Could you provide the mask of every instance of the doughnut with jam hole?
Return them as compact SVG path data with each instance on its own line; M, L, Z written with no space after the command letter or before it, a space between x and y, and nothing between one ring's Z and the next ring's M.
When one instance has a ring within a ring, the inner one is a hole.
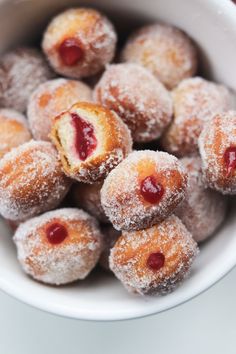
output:
M180 160L182 164L185 168L188 174L188 185L185 199L178 205L174 212L181 220L197 242L203 241L213 234L219 227L225 219L227 208L227 199L219 193L206 187L203 179L201 165L201 159L198 157L187 157Z
M72 8L64 11L52 19L45 31L42 44L42 48L50 63L56 72L67 77L78 78L90 76L100 72L114 57L117 37L113 26L107 18L96 10L87 8Z
M22 47L6 53L0 59L0 108L9 108L14 109L20 112L25 112L26 110L28 100L30 95L40 84L54 77L55 75L50 69L46 61L41 53L37 49L33 48Z
M220 113L232 108L233 106L233 101L232 96L229 91L225 86L216 84L199 77L183 80L172 93L174 110L174 119L162 137L161 142L162 145L165 150L179 157L183 157L189 155L198 155L198 138L205 122L209 120L215 113Z
M99 183L90 184L80 183L76 183L72 186L71 195L75 204L75 206L83 209L103 223L107 223L109 222L103 210L101 203L101 198L100 193L103 183L104 182L97 182Z
M0 213L4 218L16 221L21 221L56 207L66 195L71 183L69 179L64 175L57 152L51 143L31 140L13 149L5 155L0 161Z
M31 138L31 134L29 130L26 118L20 113L14 110L10 109L0 109L0 128L1 126L0 133L0 159L8 152L13 148L18 146L30 140Z
M145 230L133 231L123 231L115 245L111 250L109 261L110 267L116 276L129 291L144 295L166 294L174 290L183 280L188 275L193 262L198 252L198 248L196 243L189 232L177 216L172 215L161 223Z
M102 237L96 220L83 211L75 208L67 208L51 211L29 220L19 226L14 236L14 240L17 248L18 259L24 271L36 280L46 283L56 285L66 284L86 277L95 266L102 250Z
M170 122L172 117L172 102L170 94L160 82L146 69L139 65L131 63L124 63L109 66L96 86L94 92L94 99L98 102L117 113L130 128L134 141L139 142L148 142L158 138Z
M103 250L100 257L99 261L99 265L105 270L108 271L110 270L109 263L109 258L111 249L113 248L118 238L120 237L121 233L121 232L116 230L112 225L104 225L101 230L103 235L104 244L103 245Z
M56 78L58 79L50 80L42 84L34 91L29 100L27 114L30 128L35 139L49 141L49 136L52 124L52 119L64 111L70 108L71 106L79 101L92 101L92 90L85 84L83 82L61 78Z
M80 102L70 107L72 108L56 117L54 120L51 134L51 138L59 152L65 173L72 178L85 183L92 183L103 180L110 171L125 158L131 150L132 142L129 129L116 113L94 103Z
M187 176L183 168L177 159L168 153L145 150L146 151L137 151L133 152L113 170L110 173L105 180L101 192L101 202L104 210L110 221L117 230L133 230L144 229L162 221L173 212L176 207L184 198L187 185Z
M175 27L163 24L154 24L152 25L144 26L131 35L126 44L122 52L121 59L126 62L132 62L140 64L150 70L168 89L173 89L182 80L192 76L196 73L197 65L197 52L195 46L186 34Z
M224 194L236 194L236 111L229 111L224 113L215 115L209 122L207 122L199 138L199 146L203 169L204 178L208 186Z

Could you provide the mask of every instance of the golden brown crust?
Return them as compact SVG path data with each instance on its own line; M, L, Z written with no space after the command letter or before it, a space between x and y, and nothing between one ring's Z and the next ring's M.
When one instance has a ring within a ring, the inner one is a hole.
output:
M1 125L0 134L0 158L1 158L8 152L13 148L18 146L30 140L31 139L31 135L29 130L26 124L26 122L21 122L18 118L18 120L11 117L2 113L4 111L9 111L7 110L1 110L0 113L0 127ZM18 114L17 112L14 113Z
M131 232L123 231L112 250L110 257L110 266L114 273L123 283L127 287L131 290L143 294L149 294L164 293L172 291L186 276L197 253L197 245L181 221L175 216L171 216L160 224L144 230ZM164 266L157 271L149 268L147 264L147 260L151 253L160 253L165 256Z
M134 230L143 229L151 226L164 220L167 216L171 214L175 208L182 200L185 196L185 192L187 184L187 175L175 157L163 152L158 152L146 150L142 151L137 151L133 152L112 171L109 174L105 180L101 192L101 200L104 211L115 228L119 230ZM163 189L163 194L160 200L152 204L145 200L141 194L140 190L142 181L149 176L154 177L158 183Z
M215 115L204 127L199 138L199 147L202 160L204 178L208 186L224 194L236 194L236 171L234 167L230 174L227 174L227 170L224 155L227 149L232 147L236 147L236 111L229 111L224 113Z
M70 181L64 174L61 168L61 165L56 152L52 144L44 142L37 142L33 140L14 149L3 157L0 163L0 206L1 214L5 217L12 220L21 220L36 215L41 212L48 210L58 205L67 192L70 185Z
M108 19L99 12L93 9L87 8L73 8L65 11L52 19L44 35L42 46L44 52L48 58L55 71L68 77L77 78L85 77L93 75L101 71L106 64L111 61L114 55L116 42L116 34L112 25ZM69 39L75 39L81 50L82 50L83 56L76 65L68 66L63 63L57 50L63 41Z
M114 168L131 150L132 142L129 129L115 113L97 104L85 102L79 102L72 106L71 109L55 118L54 121L51 133L51 138L59 152L65 173L69 176L82 182L88 183L92 183L103 180L112 168ZM100 152L92 154L89 158L84 161L80 161L79 166L74 167L70 165L67 154L62 146L60 137L58 133L59 124L61 119L66 116L70 117L69 115L74 112L77 113L77 109L83 111L85 120L87 114L94 117L94 121L92 122L99 133L101 142Z
M73 208L68 208L64 209L60 209L43 214L35 218L29 220L19 226L14 236L14 240L17 246L18 258L24 270L34 278L42 282L59 285L68 283L76 280L85 278L98 261L102 248L102 237L97 222L90 216L81 210ZM48 229L54 225L59 226L66 230L66 237L59 243L51 243L47 236Z

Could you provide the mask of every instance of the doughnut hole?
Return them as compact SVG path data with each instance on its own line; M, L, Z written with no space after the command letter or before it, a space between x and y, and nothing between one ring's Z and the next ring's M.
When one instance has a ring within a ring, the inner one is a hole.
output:
M132 143L130 131L116 113L102 107L102 106L91 103L81 102L76 104L68 111L63 113L54 119L51 135L51 138L59 152L64 170L67 175L81 182L92 183L103 180L110 171L125 158L131 150Z

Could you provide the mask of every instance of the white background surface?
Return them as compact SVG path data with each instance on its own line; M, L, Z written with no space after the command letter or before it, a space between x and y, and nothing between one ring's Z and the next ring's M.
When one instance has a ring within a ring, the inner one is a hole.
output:
M108 354L194 354L236 354L235 338L236 334L236 268L231 273L208 291L189 302L172 310L147 318L123 322L96 323L66 319L50 315L20 303L7 295L0 293L0 354Z

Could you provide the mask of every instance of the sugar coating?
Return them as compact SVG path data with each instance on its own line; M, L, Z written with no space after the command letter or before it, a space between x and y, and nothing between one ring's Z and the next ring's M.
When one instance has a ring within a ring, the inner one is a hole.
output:
M73 185L71 193L72 196L76 206L80 207L89 213L103 223L107 223L109 222L103 210L101 203L101 198L100 193L103 183L104 182L100 182L100 183L89 184L81 183L77 183Z
M34 91L29 100L27 112L30 128L35 139L40 140L50 141L49 135L51 130L53 118L69 108L78 101L92 101L92 91L86 84L80 81L70 80L62 78L58 78L56 79L47 81L42 84Z
M0 134L0 158L4 157L4 154L8 152L13 148L18 146L30 140L31 136L25 116L19 112L11 109L0 109L0 127L1 125Z
M72 9L69 9L54 17L45 31L42 43L42 48L50 63L56 72L65 76L73 78L78 78L90 76L95 74L102 70L106 64L112 60L115 52L117 37L113 26L107 18L96 10L85 8L76 8ZM83 52L83 57L76 65L68 66L63 63L58 52L58 48L60 45L66 38L73 38L78 42Z
M0 160L0 212L3 217L12 220L22 220L36 215L43 212L51 209L57 206L66 194L70 185L70 180L66 177L62 171L59 159L56 151L50 142L38 142L31 140L18 147L13 149Z
M106 177L108 173L124 159L131 150L132 146L132 141L129 129L126 125L116 113L94 103L80 102L71 107L71 109L57 117L54 121L51 136L52 140L58 149L65 173L72 178L80 182L89 183L93 183L101 181ZM84 120L92 125L94 130L94 134L97 140L97 146L91 155L87 157L84 161L80 160L76 151L75 144L76 134L72 122L71 114L76 114Z
M115 111L121 117L131 130L134 141L139 142L147 142L158 138L162 133L165 128L170 122L172 115L172 101L169 93L161 83L147 70L140 65L129 63L115 64L107 66L106 70L94 90L94 99L102 104Z
M195 46L186 34L175 27L163 24L154 24L143 27L132 34L123 49L121 56L122 61L139 63L151 71L168 89L172 89L182 80L192 76L196 73L197 65L197 52Z
M135 230L147 228L163 220L172 213L178 204L182 201L185 196L185 192L187 185L187 179L186 174L181 165L175 157L164 152L157 152L148 150L142 151L134 151L115 168L111 171L105 180L101 192L101 200L102 206L106 214L110 221L117 230ZM160 182L164 189L164 194L159 202L155 204L147 203L140 194L140 181L150 175L155 175L158 182Z
M33 48L22 47L3 55L0 59L0 107L11 108L25 113L29 97L34 90L42 83L50 78L54 77L54 73L50 70L46 61L37 49Z
M73 208L65 208L48 212L39 216L29 220L19 226L14 236L14 240L17 250L18 259L24 271L35 279L46 283L58 285L69 283L76 280L85 278L97 263L102 249L102 237L96 220L82 210ZM55 245L50 244L47 240L45 231L46 227L54 223L54 222L62 224L68 230L68 236L62 243Z
M106 225L102 227L103 240L104 240L103 250L100 257L99 261L99 265L105 270L107 271L110 270L109 263L109 258L111 249L113 248L116 242L121 235L121 232L114 229L112 225Z
M227 112L215 115L214 117L205 124L198 141L200 154L202 159L202 165L204 180L209 187L218 191L224 194L236 194L236 175L235 171L229 176L225 175L224 154L227 148L232 147L236 147L236 111L229 111Z
M181 220L192 235L196 242L200 242L203 241L212 235L219 227L225 219L227 208L227 199L219 193L206 187L203 178L201 166L201 159L198 157L187 157L180 160L188 174L188 185L185 199L179 204L175 210L175 213Z
M233 98L229 90L224 86L211 82L199 77L183 80L172 93L174 112L174 119L162 138L162 144L165 150L180 157L190 155L198 155L198 138L205 122L209 120L216 113L220 113L232 108L233 106Z
M150 228L139 231L123 231L121 236L111 250L109 261L110 267L116 276L129 291L144 295L153 295L158 294L163 295L172 291L188 276L193 262L199 251L196 243L189 232L177 216L172 215L161 223ZM149 255L158 251L163 254L165 258L164 266L157 271L150 269L146 263Z

